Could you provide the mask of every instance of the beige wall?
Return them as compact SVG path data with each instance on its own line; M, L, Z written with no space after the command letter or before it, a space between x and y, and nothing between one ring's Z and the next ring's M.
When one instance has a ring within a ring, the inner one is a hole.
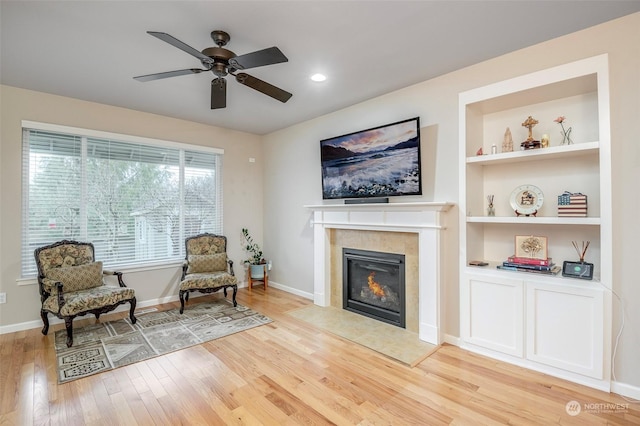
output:
M274 260L272 280L312 294L313 290L313 235L310 226L311 212L302 206L321 203L319 140L326 138L419 115L422 127L423 165L427 173L423 181L425 201L458 201L458 94L463 91L564 63L604 53L609 53L611 84L611 113L613 172L614 290L624 298L627 309L626 324L618 350L615 373L619 382L640 388L640 280L631 265L638 264L638 245L640 230L636 217L640 206L637 185L640 180L640 144L638 140L638 120L640 116L640 12L633 15L468 67L265 136L265 164L270 173L265 174L265 248ZM458 245L457 208L447 214L448 228L445 239L444 304L445 331L449 336L459 337L458 280ZM618 332L621 324L620 303L614 300L614 335Z
M263 154L259 136L155 115L0 85L1 118L0 173L0 218L0 291L7 293L7 304L0 305L0 326L17 325L31 321L40 322L38 289L36 284L15 281L20 277L21 211L21 120L27 120L125 134L220 148L224 149L223 169L224 191L224 232L228 238L230 257L236 261L236 272L240 279L245 279L241 262L246 256L241 247L241 227L249 227L258 242L262 243L263 189L261 183L263 172ZM177 297L177 284L180 277L180 268L174 264L163 269L130 271L124 276L128 286L135 288L139 306L144 306L145 301ZM256 163L249 163L249 157L256 158Z

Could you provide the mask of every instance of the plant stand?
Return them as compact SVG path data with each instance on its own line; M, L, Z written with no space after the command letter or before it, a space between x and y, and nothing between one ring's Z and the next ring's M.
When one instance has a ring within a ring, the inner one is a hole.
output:
M268 286L268 266L265 262L265 264L255 265L249 265L247 276L248 278L248 285L250 291L255 283L264 283L264 289L266 290Z

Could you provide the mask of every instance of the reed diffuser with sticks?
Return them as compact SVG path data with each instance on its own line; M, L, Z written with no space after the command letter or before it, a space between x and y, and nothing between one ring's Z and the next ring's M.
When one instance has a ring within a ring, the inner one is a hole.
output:
M572 243L579 257L581 263L585 263L584 262L585 255L590 243L590 241L586 241L586 245L584 240L583 242L582 240L582 244L581 248L578 247L578 243L576 241L572 241Z

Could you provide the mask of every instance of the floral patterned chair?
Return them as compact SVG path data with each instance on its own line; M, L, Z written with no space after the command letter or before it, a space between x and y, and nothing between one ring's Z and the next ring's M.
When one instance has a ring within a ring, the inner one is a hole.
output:
M119 305L125 303L131 303L129 315L132 323L137 322L134 313L136 305L135 290L127 288L122 278L122 272L107 271L102 269L102 262L96 262L94 256L94 245L90 243L67 240L63 240L43 247L37 248L34 253L38 272L38 282L42 305L41 314L44 325L42 332L46 336L49 327L48 314L52 313L60 319L64 319L67 333L67 347L71 347L73 343L72 321L77 316L81 316L91 313L98 319L101 314L114 310ZM119 287L105 285L103 275L113 275L117 276Z
M225 236L204 233L190 237L185 240L186 250L186 258L183 264L183 269L179 292L181 307L179 313L183 314L185 301L188 301L190 292L197 291L204 293L216 292L222 289L226 298L228 288L233 288L232 302L236 307L237 281L233 269L233 261L227 258L226 247L227 240Z

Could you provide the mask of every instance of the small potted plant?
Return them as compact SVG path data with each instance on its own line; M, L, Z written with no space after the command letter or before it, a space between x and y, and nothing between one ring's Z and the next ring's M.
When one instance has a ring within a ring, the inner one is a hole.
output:
M244 249L250 256L243 262L248 265L250 268L251 277L259 279L263 278L264 270L264 265L266 261L263 257L263 253L261 248L252 238L247 228L242 228L242 234L244 239L243 244Z

